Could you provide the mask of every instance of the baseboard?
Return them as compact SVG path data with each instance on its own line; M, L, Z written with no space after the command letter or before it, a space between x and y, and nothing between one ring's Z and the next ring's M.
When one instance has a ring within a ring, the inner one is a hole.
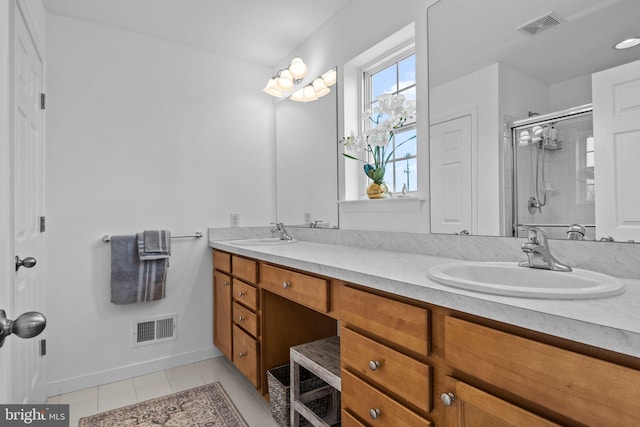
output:
M130 378L180 366L186 364L193 363L212 358L222 356L222 353L215 347L208 348L146 361L90 374L56 381L48 382L46 387L47 397L54 396L100 385L123 380Z

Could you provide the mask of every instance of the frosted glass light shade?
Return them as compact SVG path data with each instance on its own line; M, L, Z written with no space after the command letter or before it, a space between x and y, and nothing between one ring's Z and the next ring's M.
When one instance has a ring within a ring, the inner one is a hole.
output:
M327 95L330 91L330 90L327 86L322 78L317 78L313 81L312 85L314 90L317 97L321 97Z
M297 90L288 98L293 101L299 102L303 102L304 100L304 93L303 88L301 88Z
M335 84L337 79L337 75L336 71L333 67L332 69L328 71L321 76L326 86L331 86Z
M312 85L308 85L303 88L303 102L307 102L317 100L318 98L315 91L314 87Z
M289 64L288 70L294 79L302 79L306 75L308 68L301 58L296 57L292 60L290 66Z
M284 96L283 95L283 90L279 87L274 78L273 78L268 81L268 82L263 91L273 96L280 97Z
M294 84L292 75L288 70L284 70L280 72L276 82L279 87L284 90L288 90L292 88Z

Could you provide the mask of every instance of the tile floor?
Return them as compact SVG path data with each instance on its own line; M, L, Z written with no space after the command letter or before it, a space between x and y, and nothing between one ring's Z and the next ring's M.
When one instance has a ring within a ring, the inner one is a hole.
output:
M80 418L124 406L170 394L216 381L220 382L250 427L279 427L271 416L268 403L232 364L223 357L219 357L125 380L51 397L48 403L70 404L70 427L76 427Z

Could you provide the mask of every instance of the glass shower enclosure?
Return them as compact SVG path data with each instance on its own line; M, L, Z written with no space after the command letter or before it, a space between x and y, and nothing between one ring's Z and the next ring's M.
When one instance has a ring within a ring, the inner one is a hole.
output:
M512 236L527 237L526 228L533 226L543 228L551 238L566 239L569 227L574 224L579 224L585 228L584 240L595 240L595 165L592 110L592 104L544 115L536 115L510 123L513 161L512 181L513 189Z

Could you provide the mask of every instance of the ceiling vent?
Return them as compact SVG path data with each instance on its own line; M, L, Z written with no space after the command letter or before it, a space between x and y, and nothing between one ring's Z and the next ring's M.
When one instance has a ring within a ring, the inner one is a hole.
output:
M566 22L567 21L555 12L551 12L543 16L525 24L516 29L530 36L535 36L543 32L553 28L557 27Z

